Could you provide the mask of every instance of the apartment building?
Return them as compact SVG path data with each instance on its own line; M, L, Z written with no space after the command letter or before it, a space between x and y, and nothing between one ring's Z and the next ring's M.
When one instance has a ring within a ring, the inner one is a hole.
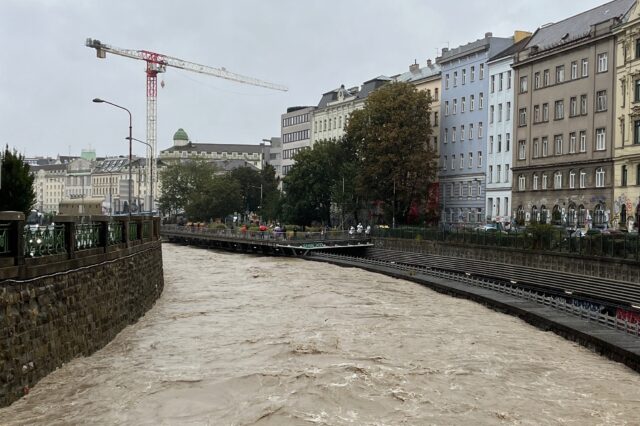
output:
M538 29L516 56L513 66L515 73L516 94L515 147L513 154L513 213L519 223L545 223L562 224L571 227L607 227L613 204L613 150L615 107L614 101L616 50L613 28L621 23L635 2L631 0L616 0L553 24L549 24Z
M620 25L614 31L617 40L616 67L615 71L616 93L615 112L616 121L613 157L615 177L611 219L612 226L624 229L638 229L640 222L640 8L636 3L629 12L627 20Z
M485 218L485 208L486 163L483 159L486 155L486 125L489 118L487 100L489 85L488 60L514 43L512 37L503 38L493 37L492 33L486 33L484 38L453 49L443 48L441 56L436 60L442 71L440 114L440 194L443 223L458 223L462 224L483 222Z
M295 162L293 158L300 150L308 148L312 146L311 130L311 121L315 106L297 106L288 108L286 113L281 115L281 135L280 139L282 145L281 152L279 173L276 174L280 178L286 176Z
M514 44L503 51L490 58L488 62L489 76L487 141L486 156L486 222L492 222L511 223L511 189L512 175L510 165L512 164L514 103L514 80L512 67L514 54L525 45L531 33L516 31L514 35Z

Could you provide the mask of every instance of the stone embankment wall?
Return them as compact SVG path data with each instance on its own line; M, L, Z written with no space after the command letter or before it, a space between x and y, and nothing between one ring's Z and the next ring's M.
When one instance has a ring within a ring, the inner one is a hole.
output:
M436 241L384 238L374 238L375 247L396 250L423 253L460 258L524 266L588 276L636 283L640 281L640 267L636 261L622 259L582 256L553 252L547 252L507 248L467 245L449 242L445 243Z
M24 395L43 377L60 366L78 356L86 356L105 346L127 325L134 323L150 309L163 291L163 275L161 245L160 241L153 241L128 249L121 250L117 255L96 264L23 281L7 280L0 283L0 405L7 405Z

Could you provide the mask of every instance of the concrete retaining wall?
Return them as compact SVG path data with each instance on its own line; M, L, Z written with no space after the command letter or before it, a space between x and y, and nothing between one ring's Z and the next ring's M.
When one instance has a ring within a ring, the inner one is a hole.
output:
M424 253L468 259L481 260L550 270L628 282L640 282L640 265L636 262L622 259L581 256L552 252L542 252L520 249L466 245L448 242L444 243L436 241L384 238L374 238L373 242L376 247L394 250Z

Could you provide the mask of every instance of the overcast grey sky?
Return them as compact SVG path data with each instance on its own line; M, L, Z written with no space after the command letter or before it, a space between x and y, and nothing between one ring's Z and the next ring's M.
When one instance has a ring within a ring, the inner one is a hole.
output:
M413 0L249 0L207 1L183 0L0 0L0 111L1 145L9 144L28 156L79 155L82 149L94 148L99 156L127 154L128 115L114 107L90 102L96 96L129 108L133 115L133 136L146 141L146 83L144 62L113 55L98 60L94 50L83 46L87 36L121 48L152 51L288 86L289 92L273 91L171 68L159 78L166 86L158 89L158 148L170 148L174 132L182 126L193 142L254 144L272 136L280 136L279 118L289 105L316 105L323 93L344 84L350 88L378 75L392 75L405 71L415 59L423 66L442 46L454 47L483 37L489 30L496 36L510 36L516 29L528 31L605 3L597 0L565 1L550 0L522 1L492 0L427 1ZM135 144L133 154L144 155L144 145Z

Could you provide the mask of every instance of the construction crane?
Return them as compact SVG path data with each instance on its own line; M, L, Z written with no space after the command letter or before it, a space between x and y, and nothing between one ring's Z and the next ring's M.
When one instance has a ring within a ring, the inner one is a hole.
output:
M96 49L97 58L105 58L108 53L144 61L146 62L147 88L146 92L147 100L147 158L151 157L152 153L157 153L157 79L157 74L166 72L166 67L172 67L225 79L241 83L282 91L288 91L287 87L234 73L227 71L224 67L217 68L186 61L173 57L145 50L124 49L102 43L98 40L87 38L85 46ZM147 174L147 182L158 182L153 177ZM151 200L151 209L153 210L153 200ZM157 154L152 161L157 161ZM157 171L157 167L152 168Z

